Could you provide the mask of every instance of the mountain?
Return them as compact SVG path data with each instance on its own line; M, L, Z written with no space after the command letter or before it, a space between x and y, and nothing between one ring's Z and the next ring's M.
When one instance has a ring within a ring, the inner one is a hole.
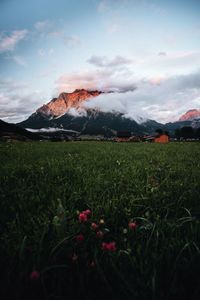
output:
M104 112L94 109L86 109L84 106L85 102L99 96L102 92L97 90L93 91L89 91L84 89L78 89L71 93L61 93L58 98L54 98L48 103L39 108L26 120L18 124L20 126L24 128L38 129L45 128L58 128L68 130L73 130L81 133L79 134L99 135L103 135L108 137L116 135L117 131L130 131L134 134L140 135L145 134L153 134L157 128L169 131L172 135L176 129L185 126L191 126L195 128L200 127L200 110L194 109L187 112L177 121L168 123L164 125L153 120L140 120L140 122L129 118L125 118L122 113L112 112Z
M25 140L39 140L40 138L40 136L38 134L30 132L27 130L13 124L8 123L1 120L0 121L0 139L6 139Z
M199 128L200 126L200 110L196 109L193 109L189 110L179 118L179 120L175 122L172 122L165 124L165 126L170 132L174 132L175 130L175 129L184 127L185 126L190 126L194 128Z
M36 112L47 117L58 117L66 113L71 109L73 108L76 110L80 109L85 101L97 96L101 94L103 92L97 91L90 91L83 89L76 89L74 92L70 93L61 93L58 98L53 99L48 103L39 108Z
M193 109L189 110L179 118L179 121L192 121L196 119L200 119L200 109Z
M83 134L112 136L116 135L117 131L130 131L136 134L146 134L153 133L158 128L163 128L163 125L152 120L147 120L140 124L135 120L127 118L126 119L122 113L112 112L104 112L94 109L88 109L84 108L84 103L89 99L100 96L99 95L103 93L99 91L89 91L82 89L69 93L61 93L58 98L52 99L49 103L42 106L26 120L18 124L20 126L26 128L38 129L43 128L54 127L77 131ZM73 114L71 113L73 108Z

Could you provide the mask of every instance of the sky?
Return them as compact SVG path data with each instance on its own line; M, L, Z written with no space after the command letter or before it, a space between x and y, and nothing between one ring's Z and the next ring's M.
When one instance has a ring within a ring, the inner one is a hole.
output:
M105 111L119 111L131 118L138 116L150 118L163 123L176 120L189 109L200 108L200 0L194 0L28 0L0 0L0 119L10 122L19 122L25 119L38 108L63 92L71 92L77 88L96 89L106 92L111 91L115 92L102 95L88 102L87 107L97 107Z

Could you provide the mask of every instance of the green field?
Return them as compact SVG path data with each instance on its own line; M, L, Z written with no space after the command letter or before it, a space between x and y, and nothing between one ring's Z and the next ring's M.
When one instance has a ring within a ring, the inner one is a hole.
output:
M1 271L1 292L4 298L17 299L157 299L179 300L200 299L200 143L172 143L167 145L136 143L86 142L53 143L45 142L27 143L8 143L0 144L0 190L1 194L0 217L1 251L0 255ZM87 209L92 211L86 222L79 222L79 213ZM116 242L116 249L108 251L102 249L102 243ZM37 271L38 278L30 278L31 271ZM129 221L137 225L133 230L128 227ZM93 221L99 226L96 230L90 228ZM82 240L76 237L82 234Z

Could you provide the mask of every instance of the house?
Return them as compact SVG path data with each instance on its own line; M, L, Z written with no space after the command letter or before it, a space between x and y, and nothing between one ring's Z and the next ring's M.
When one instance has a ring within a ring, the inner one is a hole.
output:
M144 135L141 140L144 142L154 142L155 141L155 137L151 135Z
M155 137L154 142L157 143L161 143L165 144L169 142L169 137L166 133L162 133L161 135Z

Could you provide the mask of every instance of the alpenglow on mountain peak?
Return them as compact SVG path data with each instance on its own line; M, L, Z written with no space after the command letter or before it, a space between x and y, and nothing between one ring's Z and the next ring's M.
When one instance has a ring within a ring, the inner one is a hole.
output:
M84 102L91 98L98 96L103 92L95 90L76 89L75 91L70 93L64 92L61 93L58 97L59 98L53 98L49 103L45 104L39 108L36 112L46 116L49 117L58 117L66 113L72 108L78 109L82 107L83 103Z
M179 118L179 121L191 121L195 119L199 119L200 117L200 109L192 109L190 110L189 110Z

